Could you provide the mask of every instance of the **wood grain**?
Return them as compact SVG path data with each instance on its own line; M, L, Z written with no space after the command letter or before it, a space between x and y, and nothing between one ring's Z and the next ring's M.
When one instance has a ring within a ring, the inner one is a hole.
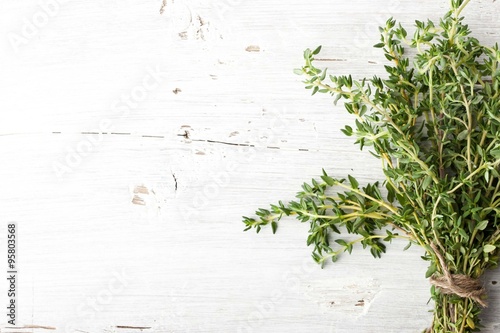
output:
M403 252L404 243L395 242L384 257L376 261L360 249L322 270L313 264L305 240L308 226L284 219L277 235L242 233L241 217L268 203L292 198L303 181L319 175L323 167L335 176L356 175L362 183L382 178L379 161L360 151L339 130L352 119L327 96L311 97L291 70L302 65L302 50L323 44L322 63L336 73L352 73L357 77L383 73L384 57L370 46L378 41L377 26L392 16L408 27L416 19L437 19L446 9L447 1L316 1L168 0L161 16L162 1L60 1L50 7L46 24L38 1L4 1L0 4L1 74L0 172L3 188L0 195L1 236L8 221L18 222L20 263L18 329L2 326L1 332L318 332L337 333L420 332L430 323L429 284L424 278L426 266L417 247ZM473 1L464 13L479 40L493 45L500 38L500 4L494 0ZM485 333L500 331L500 305L499 272L491 272L485 279L491 303L484 316ZM40 27L28 28L35 21Z

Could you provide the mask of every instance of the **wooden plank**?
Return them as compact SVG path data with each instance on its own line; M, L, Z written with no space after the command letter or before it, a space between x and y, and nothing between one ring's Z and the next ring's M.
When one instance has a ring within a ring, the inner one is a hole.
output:
M324 44L323 63L337 73L353 73L357 78L383 73L384 57L370 46L378 41L376 26L392 15L408 26L414 19L437 18L446 8L445 2L383 1L290 1L286 3L274 0L168 1L163 15L159 15L161 1L144 2L139 0L92 2L59 1L45 24L23 37L33 19L44 19L38 1L0 3L0 29L4 37L0 55L2 99L0 133L0 173L4 190L0 193L0 235L6 235L6 221L18 222L20 263L18 329L2 326L2 332L336 332L412 332L422 331L430 321L426 267L417 248L402 252L405 243L395 242L383 259L375 260L361 249L322 270L313 264L305 241L307 226L291 220L283 221L278 235L242 233L241 217L268 203L292 198L304 180L319 176L323 167L336 176L355 175L364 183L382 179L379 162L365 152L360 152L339 130L351 119L325 95L311 98L291 70L302 65L302 49ZM464 14L480 40L493 44L500 37L499 2L474 1ZM497 332L500 326L498 271L486 276L491 308L485 311L485 333Z

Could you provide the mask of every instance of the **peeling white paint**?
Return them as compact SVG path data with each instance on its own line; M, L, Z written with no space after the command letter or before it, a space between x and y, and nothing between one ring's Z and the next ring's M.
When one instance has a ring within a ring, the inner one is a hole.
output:
M378 38L373 24L392 15L407 27L416 19L439 18L447 1L305 1L168 0L161 16L159 10L163 1L67 1L27 40L13 49L8 39L41 9L38 0L0 2L1 72L0 173L4 190L0 194L0 244L6 221L17 221L20 232L19 322L32 332L115 332L119 333L144 332L247 332L408 333L421 332L430 320L426 268L416 247L402 253L405 244L395 241L382 259L376 260L362 250L322 269L312 264L310 249L305 246L308 225L284 218L276 235L265 229L258 235L243 232L242 215L250 215L259 207L293 198L303 181L320 176L322 167L339 178L353 173L362 183L383 179L379 161L360 151L339 130L353 119L327 95L311 98L292 69L302 66L302 50L323 45L320 64L329 67L331 73L352 73L356 78L383 74L384 56L371 48ZM500 39L500 1L476 0L463 14L481 42L493 44ZM130 272L126 291L115 296L90 324L78 318L79 305L106 289L116 266ZM485 311L484 333L496 333L499 326L500 286L487 282L491 307ZM52 165L80 148L78 163L61 179L53 172ZM161 68L161 79L146 94L140 89L151 68ZM91 137L99 138L99 145L81 144ZM499 272L492 272L485 281L499 281ZM117 100L134 107L112 109Z

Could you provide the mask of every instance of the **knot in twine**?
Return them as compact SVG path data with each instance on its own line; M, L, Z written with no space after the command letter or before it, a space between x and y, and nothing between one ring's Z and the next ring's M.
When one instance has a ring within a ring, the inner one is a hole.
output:
M430 245L439 261L443 271L443 276L437 277L433 275L430 279L430 283L435 286L438 287L443 294L454 294L464 298L469 298L483 307L487 307L487 303L484 299L486 295L486 291L479 279L474 279L469 276L461 274L451 274L449 271L443 256L439 251L435 244L431 243Z

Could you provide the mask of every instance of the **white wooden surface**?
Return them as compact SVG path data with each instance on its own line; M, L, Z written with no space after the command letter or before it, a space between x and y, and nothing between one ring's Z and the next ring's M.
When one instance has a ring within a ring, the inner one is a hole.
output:
M311 97L291 70L302 65L302 49L322 44L324 64L336 73L352 73L359 77L382 73L385 58L370 46L377 42L377 27L391 15L408 26L416 19L437 19L447 8L446 1L378 1L170 0L160 16L161 0L58 1L45 15L40 6L51 1L4 1L0 2L1 53L0 104L1 244L5 244L6 226L10 220L19 224L19 292L18 332L325 332L332 333L419 332L429 324L428 283L424 278L426 266L417 247L402 253L405 243L395 242L379 261L360 249L322 270L313 263L305 243L307 225L285 219L276 235L265 229L260 235L242 232L241 217L268 203L292 198L303 181L319 175L322 167L337 176L356 175L363 183L381 178L379 163L366 152L360 152L339 130L350 118L326 96ZM500 3L492 0L475 0L464 13L478 39L491 44L500 40ZM500 289L491 282L500 279L498 271L485 277L492 307L485 311L484 332L500 332ZM0 293L6 303L4 278ZM3 325L1 332L15 331ZM6 323L3 309L0 322Z

